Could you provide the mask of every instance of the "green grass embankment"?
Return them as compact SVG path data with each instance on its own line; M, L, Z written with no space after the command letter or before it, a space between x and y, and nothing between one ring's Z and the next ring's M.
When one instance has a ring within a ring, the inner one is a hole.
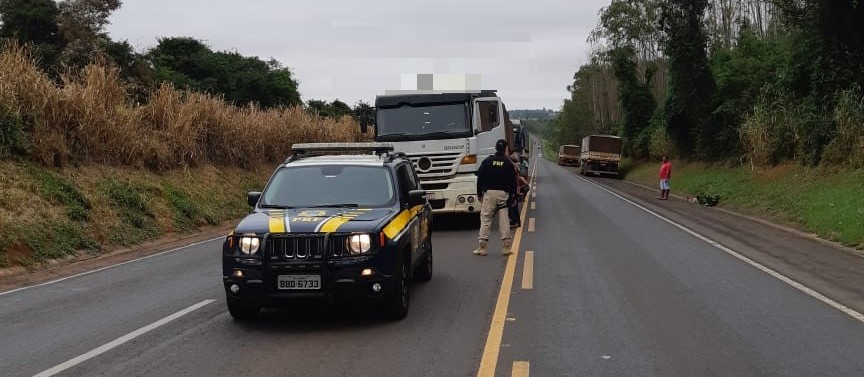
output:
M823 238L864 250L864 171L827 171L817 168L808 168L795 165L785 165L753 172L749 167L729 168L693 163L673 165L672 193L684 196L695 196L699 194L720 195L720 206L742 213L788 224ZM625 178L652 187L657 187L659 164L638 164L630 168Z
M127 247L173 234L192 233L204 226L215 225L241 217L248 212L245 192L262 188L271 171L252 172L238 168L218 168L210 166L175 170L159 173L139 169L97 166L59 169L49 169L35 164L0 161L0 267L23 266L33 270L50 261L86 253L97 254L120 247Z

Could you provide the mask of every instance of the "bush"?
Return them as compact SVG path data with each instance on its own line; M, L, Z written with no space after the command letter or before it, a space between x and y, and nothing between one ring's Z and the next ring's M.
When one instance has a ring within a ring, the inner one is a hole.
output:
M861 94L860 88L855 88L841 93L834 108L832 120L836 126L833 139L827 146L823 155L823 160L828 163L859 168L864 167L864 98Z
M671 158L674 154L675 150L675 146L667 128L665 122L665 117L662 112L662 109L659 108L652 117L648 128L643 131L641 137L647 140L650 157L655 158L659 158L665 155Z
M719 204L720 200L720 195L716 195L701 193L696 196L697 203L704 206L713 207Z
M25 155L29 149L29 144L28 131L24 123L18 115L7 109L0 107L0 157L8 157L12 155Z

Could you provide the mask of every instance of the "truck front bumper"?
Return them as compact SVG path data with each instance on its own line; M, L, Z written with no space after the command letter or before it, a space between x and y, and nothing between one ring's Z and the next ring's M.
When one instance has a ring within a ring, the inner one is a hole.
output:
M446 185L445 189L425 189L427 193L427 198L431 206L434 214L458 213L463 214L480 214L480 203L476 191L476 176L473 174L459 174L453 179L446 181L421 182L421 187L437 187L442 185Z

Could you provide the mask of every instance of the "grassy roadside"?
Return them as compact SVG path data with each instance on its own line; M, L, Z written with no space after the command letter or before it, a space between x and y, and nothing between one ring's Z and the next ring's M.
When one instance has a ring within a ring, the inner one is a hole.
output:
M218 168L211 166L176 170L160 173L131 168L98 166L58 169L51 169L28 163L1 161L0 166L0 267L23 266L31 270L37 269L49 261L75 255L83 252L96 254L111 248L135 245L171 234L192 233L202 226L219 224L224 221L240 217L249 210L245 202L245 192L262 188L272 170L252 171L235 168Z
M687 196L695 196L699 194L720 195L720 206L743 213L789 224L823 238L864 250L864 171L829 171L792 165L785 165L753 172L747 167L729 168L697 163L673 165L672 193ZM625 179L653 187L657 185L657 164L635 164L628 169Z

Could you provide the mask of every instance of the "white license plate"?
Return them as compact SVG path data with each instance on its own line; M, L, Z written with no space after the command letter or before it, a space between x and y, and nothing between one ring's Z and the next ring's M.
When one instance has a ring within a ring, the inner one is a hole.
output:
M277 281L277 287L281 290L317 290L321 289L321 279L320 275L279 275Z
M427 192L426 195L426 199L429 200L435 200L439 199L437 193L433 192Z

